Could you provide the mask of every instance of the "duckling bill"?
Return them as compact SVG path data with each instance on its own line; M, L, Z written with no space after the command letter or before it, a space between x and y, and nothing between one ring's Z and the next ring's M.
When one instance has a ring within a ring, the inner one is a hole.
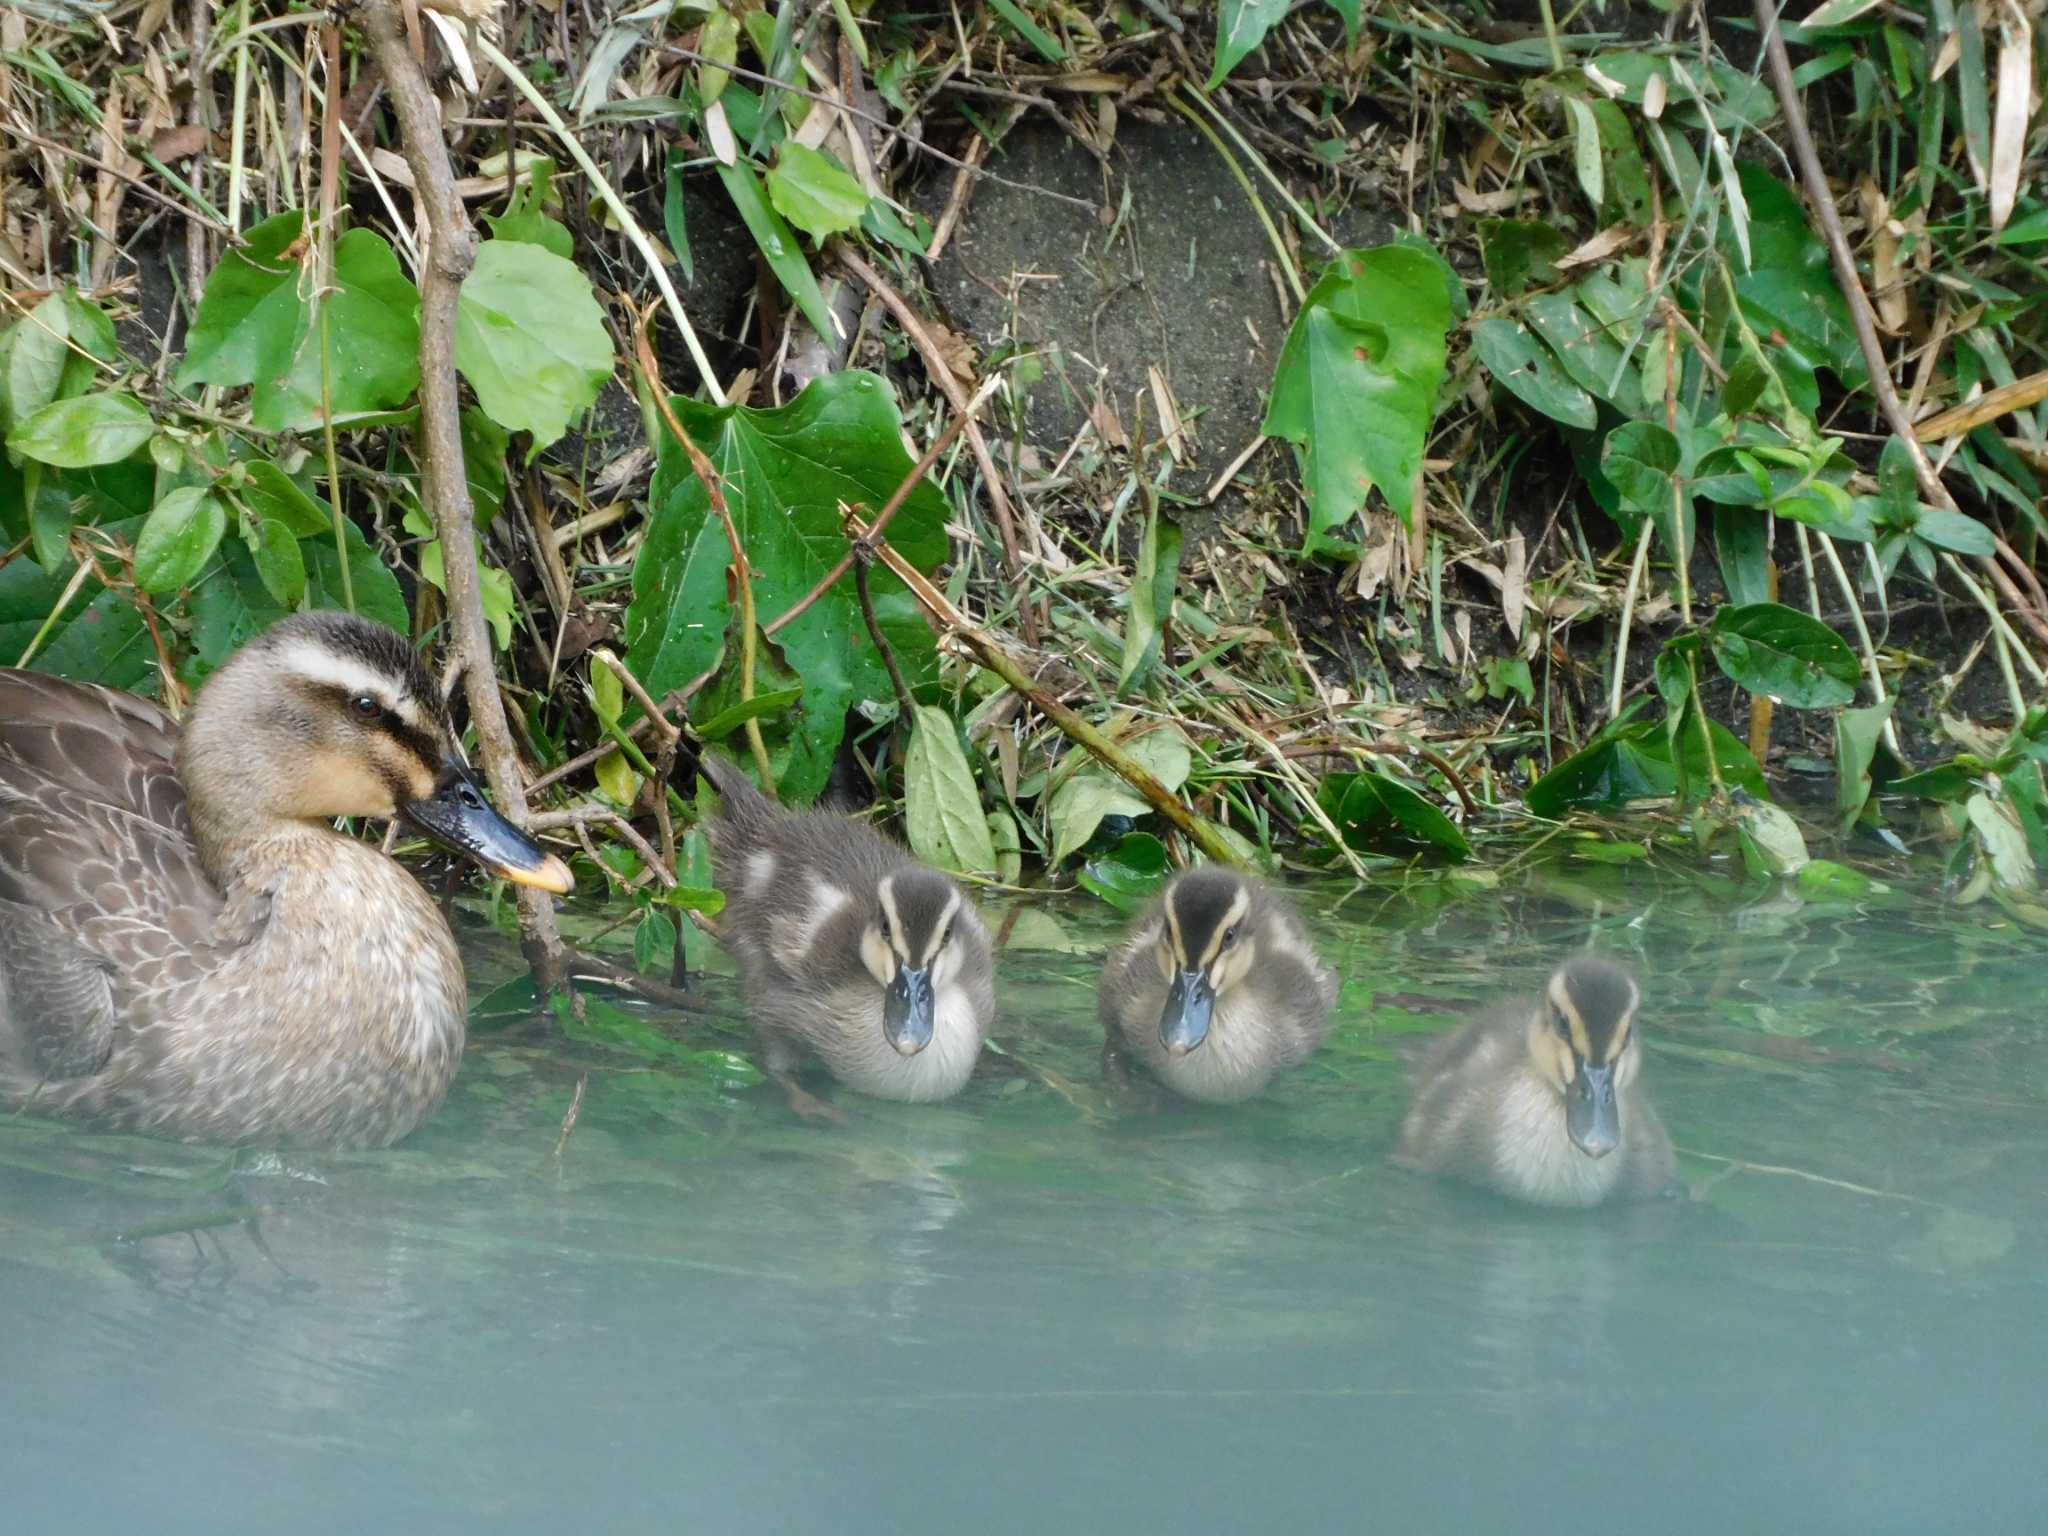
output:
M1238 1102L1259 1093L1277 1074L1306 1060L1327 1034L1338 985L1335 974L1321 965L1299 916L1271 887L1227 869L1205 866L1176 875L1104 968L1099 995L1107 1067L1116 1072L1127 1051L1164 1085L1187 1098L1210 1102Z
M720 794L720 808L709 829L716 875L728 899L718 927L739 968L769 1073L793 1089L795 1071L814 1056L842 1083L876 1097L912 1101L940 1100L958 1092L970 1077L994 1014L993 957L988 932L961 888L861 822L825 812L790 812L761 793L732 762L708 754L698 765Z
M1674 1150L1641 1080L1642 1049L1636 1023L1641 997L1635 979L1605 960L1580 955L1554 970L1541 997L1517 1002L1434 1042L1416 1065L1414 1100L1405 1119L1397 1159L1413 1167L1489 1187L1511 1198L1539 1205L1574 1207L1654 1197L1676 1176Z
M409 1133L441 1100L463 1052L467 992L462 962L439 908L393 860L332 828L335 817L399 818L498 874L557 892L570 888L568 868L491 809L462 758L436 686L407 641L384 626L348 615L312 612L284 619L237 653L204 686L183 729L148 701L107 689L0 669L0 1099L181 1139L343 1148L383 1146Z

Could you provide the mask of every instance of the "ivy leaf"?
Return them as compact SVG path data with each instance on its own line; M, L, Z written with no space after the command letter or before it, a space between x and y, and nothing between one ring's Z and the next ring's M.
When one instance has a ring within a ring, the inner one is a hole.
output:
M288 610L297 608L306 588L306 570L298 540L284 521L244 515L240 520L240 532L266 591L280 606Z
M9 450L20 457L58 468L83 468L113 463L128 457L143 446L155 432L155 423L147 408L132 395L104 391L44 405L16 425L6 441Z
M1362 508L1375 484L1405 524L1411 520L1425 442L1446 368L1446 342L1451 314L1444 264L1433 252L1406 245L1387 245L1343 254L1328 267L1309 294L1283 346L1262 430L1293 442L1301 455L1310 512L1310 550L1324 533L1345 523Z
M67 292L48 295L9 329L0 343L0 427L9 430L56 400L69 355L70 324Z
M758 616L764 624L796 604L847 551L840 503L879 508L913 466L902 445L900 419L887 384L871 372L850 369L815 380L794 402L780 408L714 407L681 397L672 401L679 420L722 476L728 503L754 572L752 585ZM680 445L664 432L650 495L647 531L634 569L626 632L632 670L657 697L714 668L735 615L726 580L732 552ZM870 643L850 579L842 581L773 638L805 690L789 721L798 752L796 774L779 773L784 796L803 801L821 789L852 705L894 697L886 669ZM870 581L879 622L913 689L935 675L934 640L915 603L893 574L878 564ZM930 571L946 553L947 502L927 483L918 485L888 530L889 543L915 567Z
M68 563L54 572L26 559L0 564L0 654L11 665L34 640L42 639L30 665L37 670L125 689L146 687L155 672L155 652L141 610L132 593L102 590L90 577L77 591L70 587L75 568ZM100 524L110 536L131 542L142 520L131 517Z
M227 253L209 278L175 382L181 390L199 385L252 386L251 421L258 429L276 431L309 428L321 422L322 376L321 326L302 243L303 212L294 209L251 228L242 249ZM328 315L330 395L336 419L395 408L409 399L418 386L418 295L386 241L367 229L353 228L336 242Z
M561 437L571 418L588 409L614 368L612 345L588 278L571 262L538 245L513 240L491 240L480 246L475 268L463 284L458 315L457 362L486 414L508 430L531 432L533 453Z
M1676 479L1682 464L1682 449L1676 437L1666 428L1653 422L1632 421L1611 431L1601 449L1601 469L1629 509L1651 519L1674 562L1689 562L1693 545L1694 517L1690 494L1680 490Z
M849 230L860 222L869 200L857 180L826 155L792 140L783 143L776 164L766 174L768 195L773 206L784 218L820 243L832 235Z
M1707 632L1708 647L1722 672L1743 688L1798 708L1823 708L1852 702L1861 676L1855 653L1843 639L1822 622L1787 606L1768 602L1718 610Z
M997 873L996 851L973 774L960 745L957 727L945 710L932 706L917 706L905 763L905 811L910 848L929 865L957 873L993 876Z
M515 187L504 214L483 216L491 228L493 239L535 244L566 260L574 256L574 237L567 226L546 213L555 163L543 157L534 160L528 168L530 180Z
M170 491L149 513L137 537L134 554L134 571L136 583L151 594L171 591L189 584L212 556L226 530L226 514L219 501L205 487L189 486Z

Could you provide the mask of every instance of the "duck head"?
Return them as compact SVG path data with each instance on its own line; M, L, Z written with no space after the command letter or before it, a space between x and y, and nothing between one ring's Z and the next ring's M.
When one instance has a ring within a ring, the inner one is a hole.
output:
M341 817L398 819L503 878L562 894L574 883L566 865L491 808L465 758L434 683L407 640L380 623L342 613L312 612L283 619L233 656L205 685L181 734L178 759L200 855L217 877L239 849L282 823L325 823Z
M860 953L865 967L884 990L883 1031L890 1046L902 1056L915 1056L931 1043L936 1020L938 992L958 975L966 959L962 941L964 901L958 886L933 870L906 866L883 879L877 886L875 904L861 938Z
M1227 869L1208 867L1187 871L1170 883L1163 900L1157 957L1169 986L1158 1029L1161 1045L1173 1057L1185 1056L1204 1045L1219 1001L1246 981L1258 963L1257 891L1250 881Z
M1567 1134L1580 1152L1596 1160L1618 1147L1622 1132L1618 1094L1633 1078L1641 1056L1633 1026L1641 995L1635 980L1610 962L1591 956L1577 956L1561 966L1550 976L1539 1013L1529 1026L1529 1049L1534 1069L1564 1097Z

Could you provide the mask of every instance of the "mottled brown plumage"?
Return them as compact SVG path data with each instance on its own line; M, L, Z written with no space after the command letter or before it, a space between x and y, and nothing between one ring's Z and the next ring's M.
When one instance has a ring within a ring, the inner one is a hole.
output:
M1259 1093L1277 1074L1305 1062L1326 1036L1338 990L1337 974L1321 964L1306 929L1291 905L1268 885L1222 867L1201 867L1176 875L1104 968L1098 1002L1106 1036L1105 1063L1115 1072L1125 1052L1134 1056L1163 1084L1185 1097L1208 1102L1237 1102Z
M441 1100L462 1052L466 1000L464 973L446 922L416 882L377 850L333 831L333 817L402 815L516 878L566 889L567 872L485 808L461 763L436 690L408 644L387 628L349 616L310 613L282 621L231 659L202 691L184 731L152 703L111 690L0 668L0 1100L190 1140L352 1147L384 1145L406 1134Z
M709 827L717 879L728 900L718 921L723 942L738 964L769 1072L785 1080L813 1054L846 1085L880 1098L925 1101L950 1097L969 1079L994 1014L993 958L987 929L958 886L861 822L825 812L789 812L766 797L729 761L707 755L699 766L720 793L720 810Z
M1577 955L1554 971L1541 997L1520 999L1433 1042L1416 1062L1413 1102L1404 1122L1397 1160L1421 1170L1484 1185L1512 1198L1539 1205L1577 1207L1654 1197L1664 1190L1676 1174L1672 1146L1641 1079L1642 1050L1634 1024L1640 996L1633 978L1601 958Z

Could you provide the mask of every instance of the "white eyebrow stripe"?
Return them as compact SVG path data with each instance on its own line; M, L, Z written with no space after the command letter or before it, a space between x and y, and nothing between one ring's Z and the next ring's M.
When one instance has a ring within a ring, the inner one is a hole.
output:
M412 724L419 725L416 708L406 708L412 702L404 698L387 674L358 660L317 644L302 640L287 645L278 657L281 668L289 674L319 686L343 689L351 694L368 694L405 717Z
M959 890L955 889L950 892L947 904L931 932L926 951L924 963L927 968L934 963L948 933L948 924L961 907L961 898Z

